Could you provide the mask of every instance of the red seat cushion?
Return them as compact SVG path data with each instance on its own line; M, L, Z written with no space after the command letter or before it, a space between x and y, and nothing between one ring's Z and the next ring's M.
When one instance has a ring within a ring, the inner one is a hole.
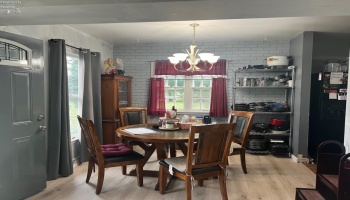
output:
M100 145L101 147L102 152L103 156L110 157L119 156L128 155L126 154L131 154L133 152L132 149L131 149L124 144L122 143L118 143L120 144L112 144Z

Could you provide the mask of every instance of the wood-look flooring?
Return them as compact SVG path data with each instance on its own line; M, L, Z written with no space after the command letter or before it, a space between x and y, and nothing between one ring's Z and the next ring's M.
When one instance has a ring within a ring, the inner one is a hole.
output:
M248 174L244 174L240 164L239 155L229 157L230 164L227 168L227 184L228 198L231 200L291 200L295 199L295 187L315 188L315 174L311 171L303 164L294 162L291 158L283 157L276 157L272 155L255 155L247 154L246 159ZM117 200L144 200L161 200L159 199L174 200L185 199L185 193L184 182L178 179L171 181L166 192L163 196L154 190L158 178L152 177L144 177L144 187L137 187L136 177L126 175L122 175L120 167L106 169L103 187L100 195L95 195L95 189L97 181L97 173L93 173L89 184L85 183L87 168L87 162L81 165L75 166L73 175L68 177L47 182L47 188L41 192L28 198L30 200L36 200L40 199L51 200L60 200L64 199L71 200L96 200L100 199ZM204 187L195 186L192 199L207 200L221 199L219 187L218 179L211 179L204 182ZM154 155L150 158L150 162L146 164L145 169L152 169L156 170L160 166ZM129 165L128 171L135 167Z

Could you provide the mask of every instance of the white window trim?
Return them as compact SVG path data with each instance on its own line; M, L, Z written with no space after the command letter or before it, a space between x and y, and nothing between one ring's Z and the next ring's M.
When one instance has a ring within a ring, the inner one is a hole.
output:
M188 109L190 110L178 110L177 114L209 114L210 110L192 110ZM173 75L155 75L155 61L151 61L150 74L152 78L166 78L168 76L175 76ZM204 76L214 78L222 77L227 79L227 75L201 75ZM185 76L185 80L192 80L192 77L190 76ZM192 92L192 87L185 87L185 90L191 90ZM211 97L210 98L211 100Z

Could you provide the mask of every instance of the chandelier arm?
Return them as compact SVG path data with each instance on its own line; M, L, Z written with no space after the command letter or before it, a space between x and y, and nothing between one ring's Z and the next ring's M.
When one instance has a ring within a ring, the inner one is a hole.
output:
M203 69L199 67L198 67L195 65L194 65L192 66L186 70L189 71L194 72L197 71L207 71Z
M183 61L181 62L180 62L174 65L174 69L177 71L185 72L188 70L184 69L184 66L182 65ZM180 67L180 69L177 68ZM176 67L177 66L179 67Z
M208 62L205 62L205 66L207 66L207 63L208 63L210 64L210 68L206 70L208 70L208 71L212 69L213 65L213 64Z
M175 70L180 71L182 71L177 68L180 67L181 68L182 67L181 62L178 63L174 65ZM177 66L179 67L176 67Z
M197 56L200 51L200 49L197 49L195 53L195 58Z
M172 60L172 62L179 62L175 64L174 65L175 70L184 72L188 71L192 72L197 71L204 71L211 70L213 66L213 65L217 60L220 56L214 56L214 54L212 53L201 53L201 55L198 54L204 49L197 49L197 45L195 43L195 35L196 31L195 28L200 25L196 23L194 23L189 25L194 28L193 29L193 42L191 46L190 44L190 52L187 48L184 52L184 50L181 51L184 53L178 53L178 55L173 54L175 55L173 56L177 58L177 60L173 59L173 57L169 57L169 60ZM196 66L200 60L201 61L205 64L204 65L200 67ZM184 67L183 62L189 63L189 67L187 68Z

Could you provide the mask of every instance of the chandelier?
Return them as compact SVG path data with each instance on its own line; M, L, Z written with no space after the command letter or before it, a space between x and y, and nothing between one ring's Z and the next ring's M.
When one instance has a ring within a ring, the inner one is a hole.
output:
M203 71L210 70L213 66L214 62L215 64L219 58L219 56L214 56L214 54L212 53L200 53L202 49L197 49L196 50L197 46L195 43L195 28L199 26L199 24L195 23L189 25L194 28L193 29L193 41L191 45L190 46L190 51L186 49L186 51L182 51L185 53L177 53L173 54L173 57L167 57L174 66L174 68L178 71L190 72L199 71ZM189 63L189 67L187 67L188 65Z

